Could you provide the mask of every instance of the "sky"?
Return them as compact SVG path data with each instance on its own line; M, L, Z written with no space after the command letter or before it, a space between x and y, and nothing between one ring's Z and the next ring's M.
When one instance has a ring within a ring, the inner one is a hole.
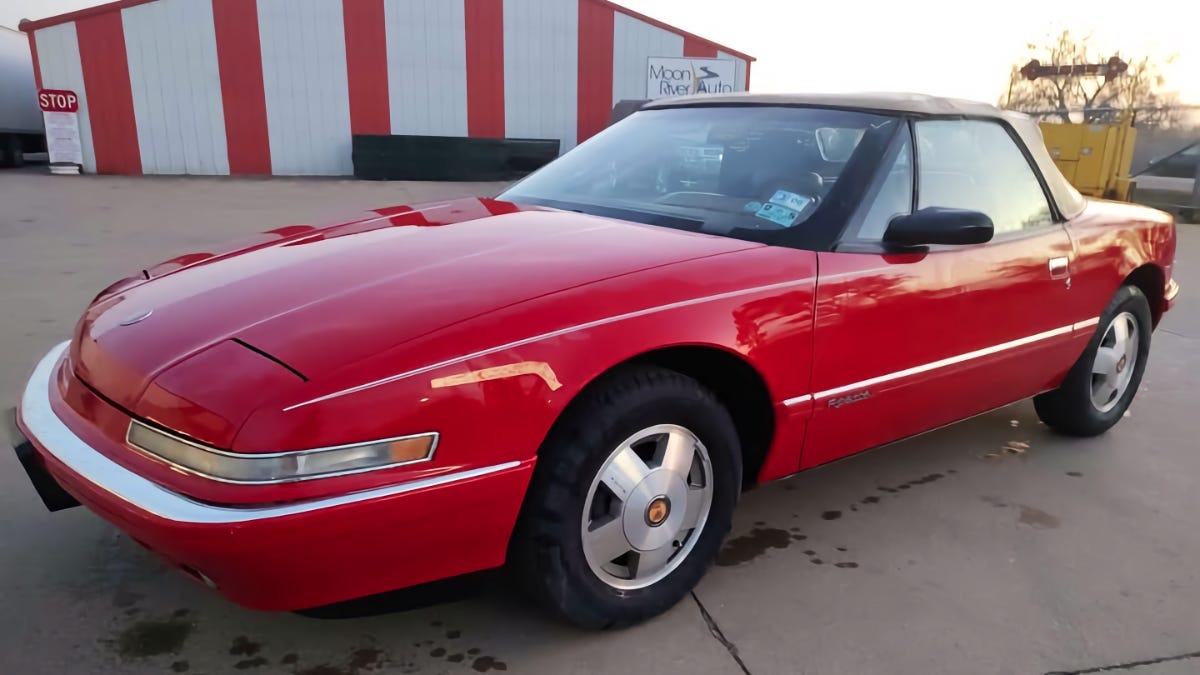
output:
M1147 55L1160 60L1174 55L1176 61L1163 67L1169 89L1177 90L1185 102L1200 104L1200 43L1196 39L1195 14L1187 9L1188 0L1007 0L1002 2L971 0L832 0L816 3L799 0L617 0L625 6L758 58L751 71L751 91L769 92L909 91L995 102L1007 87L1011 64L1029 60L1028 43L1041 41L1065 28L1077 34L1092 34L1094 43L1107 53L1121 52L1127 59ZM98 4L103 0L0 0L0 25L15 26L21 18L35 19Z

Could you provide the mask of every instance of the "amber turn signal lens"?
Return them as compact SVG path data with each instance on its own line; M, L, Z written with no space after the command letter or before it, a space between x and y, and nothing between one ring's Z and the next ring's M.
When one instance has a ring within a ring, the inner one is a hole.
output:
M429 454L433 440L432 436L422 436L420 437L408 438L394 441L388 444L390 457L393 462L409 462L426 458Z

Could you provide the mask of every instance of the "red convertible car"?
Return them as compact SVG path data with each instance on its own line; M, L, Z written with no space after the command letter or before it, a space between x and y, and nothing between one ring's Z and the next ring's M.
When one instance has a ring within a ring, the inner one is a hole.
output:
M69 341L50 350L33 372L17 411L17 454L49 508L82 503L181 570L245 606L273 610L305 609L511 563L537 598L573 622L594 628L627 625L666 610L698 583L718 551L742 489L1031 397L1043 422L1065 435L1099 435L1119 420L1138 390L1155 326L1176 297L1174 222L1154 209L1082 198L1057 171L1032 120L985 105L913 95L786 96L716 95L654 102L496 197L374 210L341 225L285 227L227 251L183 256L120 280L94 298Z

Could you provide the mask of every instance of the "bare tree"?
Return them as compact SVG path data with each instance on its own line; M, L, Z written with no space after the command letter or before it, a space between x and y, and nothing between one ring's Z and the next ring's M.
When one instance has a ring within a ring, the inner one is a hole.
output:
M1027 44L1029 57L1014 65L1010 74L1010 90L998 101L1001 106L1021 111L1046 114L1053 119L1091 123L1113 123L1127 113L1133 113L1139 126L1170 127L1178 121L1178 112L1171 107L1179 103L1177 92L1167 90L1159 62L1147 56L1132 60L1126 59L1128 67L1121 75L1109 78L1102 75L1066 76L1044 76L1030 81L1022 72L1022 67L1031 58L1046 66L1074 66L1107 62L1113 55L1099 53L1091 43L1091 35L1078 37L1065 30L1056 36L1049 36L1044 44ZM1170 64L1174 56L1162 61Z

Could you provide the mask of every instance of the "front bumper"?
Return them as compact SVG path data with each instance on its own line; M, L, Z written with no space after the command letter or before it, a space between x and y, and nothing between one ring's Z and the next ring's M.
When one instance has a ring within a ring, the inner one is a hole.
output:
M54 379L66 348L65 342L43 357L27 385L16 418L18 428L17 451L37 490L52 510L74 498L189 575L212 586L237 603L258 609L289 610L314 607L502 565L507 545L533 466L533 460L488 466L343 495L279 504L232 507L202 503L171 491L119 465L81 439L55 412L51 399L60 395Z

